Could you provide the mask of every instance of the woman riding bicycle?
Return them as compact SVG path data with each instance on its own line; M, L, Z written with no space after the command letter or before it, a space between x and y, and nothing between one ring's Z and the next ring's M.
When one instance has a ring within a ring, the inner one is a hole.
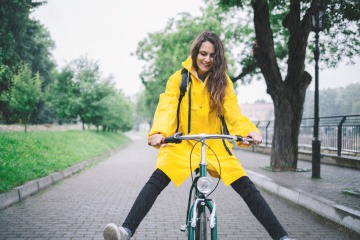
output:
M154 118L153 125L149 133L149 144L159 149L156 165L156 169L139 194L126 219L120 228L112 223L107 225L104 230L104 239L109 240L118 239L127 240L134 234L137 228L150 209L161 192L171 181L177 186L181 185L190 174L188 159L189 153L193 147L194 142L184 141L180 144L161 144L164 138L174 134L177 128L177 120L180 133L221 133L225 129L219 116L223 116L229 134L250 137L255 141L251 144L259 144L262 139L261 133L249 119L241 114L233 84L227 74L227 65L222 42L216 34L205 30L194 39L189 57L181 66L186 69L190 75L191 81L187 91L180 105L180 114L178 119L177 112L180 93L179 87L182 78L181 70L176 71L168 80L165 92L161 94ZM289 239L286 232L258 190L247 176L245 171L238 159L232 153L232 143L212 140L209 144L216 154L220 162L221 168L221 178L226 186L230 185L244 200L254 215L265 228L273 239L280 240ZM207 161L209 174L219 177L220 171L217 160L208 150ZM196 169L200 160L192 160L192 170ZM194 150L194 156L199 155L200 148ZM247 141L240 145L251 145Z

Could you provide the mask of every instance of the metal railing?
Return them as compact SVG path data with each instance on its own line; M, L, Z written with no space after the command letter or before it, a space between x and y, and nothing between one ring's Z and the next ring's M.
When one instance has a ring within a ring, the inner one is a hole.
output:
M336 116L320 117L319 128L319 137L321 141L321 150L327 150L336 151L337 155L340 156L345 153L358 154L360 153L360 115L343 115L341 116ZM303 118L301 123L299 135L299 145L311 148L312 144L313 134L314 118ZM261 131L264 136L264 141L266 146L271 145L274 129L274 121L253 121Z

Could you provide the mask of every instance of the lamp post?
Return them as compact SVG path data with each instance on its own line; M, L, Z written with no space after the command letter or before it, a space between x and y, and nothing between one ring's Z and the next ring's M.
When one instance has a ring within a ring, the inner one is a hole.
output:
M319 49L319 33L322 27L321 19L324 14L324 10L321 5L319 0L314 0L313 10L311 16L311 25L312 29L315 33L315 47L314 51L315 67L315 85L314 108L314 124L312 146L312 178L320 178L320 160L321 142L319 138L319 79L319 69L318 64L320 52Z

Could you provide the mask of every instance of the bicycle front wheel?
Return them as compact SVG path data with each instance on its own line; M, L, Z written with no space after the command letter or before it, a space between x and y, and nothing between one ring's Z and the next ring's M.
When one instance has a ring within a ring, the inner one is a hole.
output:
M199 237L195 239L197 240L206 240L207 238L207 222L206 211L200 212L199 219L198 229Z

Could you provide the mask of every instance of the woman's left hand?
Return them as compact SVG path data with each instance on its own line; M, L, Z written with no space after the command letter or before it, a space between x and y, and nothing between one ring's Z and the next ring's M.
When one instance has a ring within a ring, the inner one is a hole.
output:
M249 145L256 145L262 142L262 135L261 133L256 131L253 131L251 132L246 136L251 138L254 140L251 144L250 142Z

